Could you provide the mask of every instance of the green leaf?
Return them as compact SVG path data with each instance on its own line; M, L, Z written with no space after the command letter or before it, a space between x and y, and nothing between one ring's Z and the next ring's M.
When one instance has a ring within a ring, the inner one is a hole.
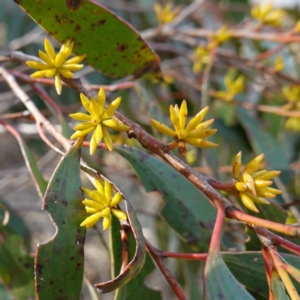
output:
M61 43L65 42L68 39L72 39L75 43L73 50L75 54L79 55L86 54L86 62L103 73L111 77L122 77L132 74L136 77L140 77L149 72L158 69L159 62L159 58L143 40L136 30L132 26L98 3L87 0L80 0L76 1L68 0L64 1L58 0L15 0L15 2L21 6L41 27Z
M163 199L166 203L161 212L162 216L179 235L181 239L198 250L207 250L216 214L214 209L203 194L191 183L182 175L167 164L143 151L133 148L125 146L119 146L114 148L116 152L120 153L130 164L140 178L145 188L148 192L156 190L162 194Z
M141 226L131 205L128 200L124 199L125 206L128 219L135 242L135 248L133 257L129 263L119 275L113 279L107 282L101 283L96 284L95 286L100 293L107 293L118 289L126 284L130 281L136 276L137 276L143 267L146 258L145 241L142 230ZM114 250L121 256L121 252L120 247L116 246L118 250ZM118 269L113 270L115 273L119 272ZM121 262L120 260L116 260L115 263ZM123 299L122 297L117 299ZM113 240L117 238L116 236Z
M5 227L9 228L11 230L22 237L26 243L27 247L27 249L30 243L30 234L22 219L17 215L1 197L0 199L0 221L2 225L2 223L6 217L10 219L7 220L9 220Z
M275 299L286 300L290 300L290 299L287 295L285 291L285 288L280 278L278 273L274 271L272 274L271 281L271 288L274 295Z
M239 281L242 284L248 289L265 298L265 299L269 299L269 291L267 282L266 278L264 262L262 256L261 251L247 251L249 252L231 253L222 253L222 256L228 267L232 273ZM281 256L286 262L299 269L300 267L300 258L294 255L284 253L280 253ZM296 282L294 284L298 291L300 290L300 284Z
M23 140L22 138L19 142L18 140L23 156L25 161L28 169L35 183L35 185L41 197L42 198L46 190L47 185L47 181L45 181L38 167L35 159L31 152Z
M153 262L148 253L147 252L144 265L142 269L138 275L126 285L126 299L129 300L133 299L156 300L161 300L162 296L160 291L156 291L149 288L145 285L145 281L147 276L153 271L155 270L155 266ZM132 235L129 235L129 243L132 244L133 239ZM132 247L129 247L129 254L130 256L133 251Z
M84 282L88 290L89 294L90 300L99 300L98 294L96 292L93 286L89 280L85 277L84 278Z
M84 205L82 205L83 195L81 189L80 172L80 142L78 140L63 157L52 176L48 186L43 204L43 210L48 212L56 228L56 232L50 241L37 247L35 265L35 276L37 292L39 299L48 299L50 294L52 299L79 299L83 280L84 256L85 228L79 226L86 216Z
M282 170L289 168L289 163L288 158L286 154L287 150L286 144L278 142L267 132L262 129L260 125L258 120L250 116L247 110L241 107L236 107L237 116L240 122L246 131L251 144L252 144L253 148L257 154L264 153L266 161L275 169Z
M246 290L236 279L230 271L224 262L220 252L216 250L209 251L209 254L205 266L205 299L209 300L213 299L244 300L252 300L254 299Z
M0 209L0 275L1 281L14 297L19 300L35 299L35 293L33 275L34 258L25 251L26 244L30 241L28 238L29 237L28 232L24 224L18 216L3 202L1 202ZM9 222L5 225L2 224L3 218L5 211L9 212ZM0 299L4 299L7 298L7 291L2 287L0 290Z

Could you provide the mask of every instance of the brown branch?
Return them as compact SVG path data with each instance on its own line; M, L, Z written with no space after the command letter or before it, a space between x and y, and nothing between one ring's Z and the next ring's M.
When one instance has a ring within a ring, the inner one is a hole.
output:
M180 285L175 278L166 265L159 249L154 248L146 239L146 248L148 252L156 263L157 265L168 282L170 286L178 298L180 300L185 300L187 299Z

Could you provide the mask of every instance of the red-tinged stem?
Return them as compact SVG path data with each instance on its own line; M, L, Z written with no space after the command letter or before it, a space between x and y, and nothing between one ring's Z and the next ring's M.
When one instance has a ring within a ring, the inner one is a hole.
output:
M127 230L121 229L121 233L122 247L122 263L120 273L122 273L128 264L128 237L126 231Z
M134 81L130 81L128 82L121 82L116 84L108 85L93 85L87 84L87 87L94 90L99 90L101 86L102 87L103 87L105 91L110 92L114 92L119 90L123 90L133 88L137 85ZM41 83L42 84L52 86L54 85L54 79L50 78L32 78L29 76L21 72L15 71L10 71L10 74L20 79L24 82L31 84ZM69 86L64 82L62 81L62 86Z
M258 55L255 60L264 60L274 55L282 50L285 46L286 45L280 45L274 48L264 52Z
M192 260L198 260L205 261L208 255L207 253L181 253L171 252L161 251L161 255L164 257L173 258L181 259Z
M299 237L300 235L300 228L294 226L282 224L271 221L265 220L257 217L251 216L245 213L238 210L234 207L231 207L226 210L226 216L240 221L243 222L252 227L255 225L264 227L293 237Z
M255 228L255 232L260 235L268 239L274 244L279 245L284 248L288 250L296 255L300 256L300 246L289 241L271 232L265 228L259 226Z
M41 138L50 148L59 153L62 155L64 154L61 150L56 147L47 137L44 132L42 127L42 123L36 123L37 130L39 134L39 135Z
M175 141L172 142L168 144L165 144L164 146L164 150L165 152L169 152L175 148L177 147L178 143Z
M275 246L268 248L269 252L269 254L271 257L273 261L275 267L291 299L292 300L299 300L300 298L294 285L289 277L288 273L287 272L284 268L284 264L280 259Z
M34 103L22 89L17 82L13 76L2 67L0 67L0 73L4 79L10 87L14 93L23 103L35 118L37 124L40 124L47 129L48 132L67 150L69 149L70 145L69 140L67 139L59 133L56 129L41 113L35 105Z
M262 253L264 261L266 272L267 279L269 290L269 300L275 300L273 292L271 288L272 274L273 266L273 262L269 254L269 252L266 247L262 247Z
M225 213L223 209L219 208L218 207L217 215L215 223L214 228L212 235L210 244L209 251L210 252L211 250L218 251L220 250L220 244L222 231L222 227L225 217Z
M282 268L288 272L294 279L300 283L300 270L297 269L290 265L286 264L282 265Z
M209 179L208 182L212 187L218 190L220 190L232 193L236 193L237 191L234 184L232 183L229 184L221 182L218 181L213 179Z
M146 248L148 252L156 263L172 289L178 298L180 300L185 300L187 299L180 285L175 278L166 265L162 256L161 255L161 251L152 246L147 240L146 243Z
M32 78L26 74L23 73L18 71L10 71L10 74L26 83L33 84L39 83L45 85L53 86L54 84L54 79L50 78ZM62 86L67 86L67 84L63 82L61 82Z
M28 118L26 119L32 120L33 118L31 114L28 110L26 110L24 111L15 113L11 113L0 115L0 118L4 120L15 119L24 118Z
M52 99L44 90L45 89L40 88L37 84L33 84L31 85L34 91L46 102L50 105L57 114L59 118L62 118L62 113L60 109L57 105Z

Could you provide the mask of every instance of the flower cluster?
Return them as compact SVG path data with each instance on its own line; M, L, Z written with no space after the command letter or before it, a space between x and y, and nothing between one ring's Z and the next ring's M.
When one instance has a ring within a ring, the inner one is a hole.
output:
M206 107L199 112L196 116L191 119L186 127L187 114L188 114L186 101L184 99L180 108L176 105L174 106L170 105L170 118L175 130L172 129L158 121L150 119L151 124L159 131L170 136L175 139L173 143L174 147L179 146L179 154L184 158L186 154L186 148L185 143L187 143L200 148L206 148L217 147L218 145L208 141L204 139L214 134L218 130L214 129L207 129L214 121L214 119L211 119L205 122L201 123L205 116L209 108L210 107Z
M38 54L42 62L32 61L27 61L26 65L38 71L37 71L30 75L31 78L41 78L45 77L49 78L54 77L55 79L55 89L60 96L62 88L60 75L61 75L67 78L73 78L73 72L82 69L84 65L78 64L84 59L86 55L76 56L67 60L71 53L74 45L74 42L67 40L62 46L58 54L56 54L52 44L47 38L44 39L44 45L46 53L40 50Z
M157 19L160 24L164 24L169 23L174 19L179 12L181 10L178 8L172 9L172 4L173 3L169 2L163 7L158 3L155 3L154 5L154 9Z
M235 96L244 90L245 81L245 77L242 75L240 75L234 80L232 75L230 71L225 75L224 79L225 91L219 91L215 92L214 97L219 98L229 102L233 100Z
M281 72L285 67L283 60L283 58L280 54L280 56L277 56L275 60L274 66L274 70L277 72Z
M106 99L104 90L102 87L99 91L97 98L97 102L93 97L89 100L84 94L80 94L82 104L87 111L90 115L82 113L75 113L68 115L72 118L78 121L85 121L77 125L73 129L77 131L69 138L74 139L85 136L91 132L94 131L90 141L90 154L93 155L97 148L98 143L100 143L103 137L105 143L110 151L114 150L111 137L107 130L109 128L119 131L127 131L131 128L120 122L113 117L114 114L121 102L121 97L119 97L109 104L109 105L105 110L105 103Z
M291 85L293 86L284 86L282 89L283 95L288 102L287 104L282 107L287 110L292 110L299 111L300 113L300 86L296 85ZM285 123L285 127L286 129L295 131L299 132L300 130L300 118L298 117L289 117Z
M200 46L196 48L194 56L195 56L194 61L193 68L193 72L196 74L202 71L203 68L205 64L208 64L210 60L210 52L208 48Z
M232 34L231 30L227 30L226 26L222 26L217 32L212 34L211 41L205 47L201 46L197 47L195 51L194 56L193 72L196 74L200 72L203 68L204 65L209 63L210 59L210 52L217 47L221 45L229 39L231 38Z
M90 228L98 222L100 218L103 218L103 231L109 228L111 224L111 214L112 214L121 220L127 220L126 214L121 210L118 207L119 202L122 200L122 196L120 193L116 193L112 198L112 187L110 183L105 180L103 185L99 179L95 179L96 186L96 190L91 190L86 188L82 188L82 189L88 198L85 198L83 202L82 202L85 206L87 213L92 213L79 225L83 227Z
M276 27L281 26L285 12L281 9L275 9L274 10L272 2L267 4L263 4L255 6L251 9L251 15L254 19L258 20L261 24L266 25L274 26Z
M226 26L222 26L217 32L212 34L211 40L209 44L208 45L208 49L210 50L215 48L223 44L224 43L232 37L232 31L227 29L227 27Z
M269 204L269 201L264 198L275 198L277 195L282 193L280 190L270 187L273 183L271 179L279 175L281 171L273 171L259 170L259 166L263 159L264 155L265 154L261 154L256 157L247 164L241 175L240 176L241 160L241 151L236 156L233 162L233 177L236 189L240 198L245 206L249 209L255 212L259 212L254 203L261 204Z

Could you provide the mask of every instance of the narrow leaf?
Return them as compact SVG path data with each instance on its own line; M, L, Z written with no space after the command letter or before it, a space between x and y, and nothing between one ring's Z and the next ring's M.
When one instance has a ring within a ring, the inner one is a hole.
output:
M28 170L34 182L38 192L41 198L42 198L45 192L47 185L47 183L44 179L39 169L38 168L36 161L33 155L20 135L13 127L5 122L0 120L0 124L2 124L16 139L19 145L26 164Z
M83 199L83 194L81 190L80 173L80 143L78 140L63 157L52 176L48 186L42 208L49 213L57 231L50 241L44 244L38 244L35 261L35 274L36 288L38 299L48 299L49 295L54 299L79 299L83 279L84 255L85 229L79 225L85 217L85 209L81 202Z
M246 251L248 252L232 253L222 253L222 256L228 267L232 273L238 280L242 284L250 291L266 299L269 299L269 290L266 278L264 262L262 256L261 251ZM281 257L288 263L296 268L300 268L300 258L294 255L284 253L280 253ZM300 290L300 284L295 281L295 286L299 292Z
M237 280L230 271L224 262L222 257L218 251L212 249L209 253L205 266L205 299L209 300L213 299L244 300L252 300L254 299L246 290Z
M286 300L290 300L290 299L287 295L285 291L285 288L280 278L278 273L275 271L272 272L271 284L271 288L274 295L275 299Z
M34 260L25 249L26 244L30 241L27 229L21 220L8 206L8 205L1 201L0 210L0 276L0 280L3 284L0 289L0 299L6 299L7 295L6 286L13 298L20 300L34 299L35 295L33 275L33 270ZM5 227L2 223L5 211L9 211L9 220Z
M215 210L201 192L181 174L165 163L143 151L130 147L125 146L115 147L115 150L127 159L140 178L143 184L148 192L156 190L160 192L166 204L161 211L161 215L186 243L198 250L207 250L216 213Z

